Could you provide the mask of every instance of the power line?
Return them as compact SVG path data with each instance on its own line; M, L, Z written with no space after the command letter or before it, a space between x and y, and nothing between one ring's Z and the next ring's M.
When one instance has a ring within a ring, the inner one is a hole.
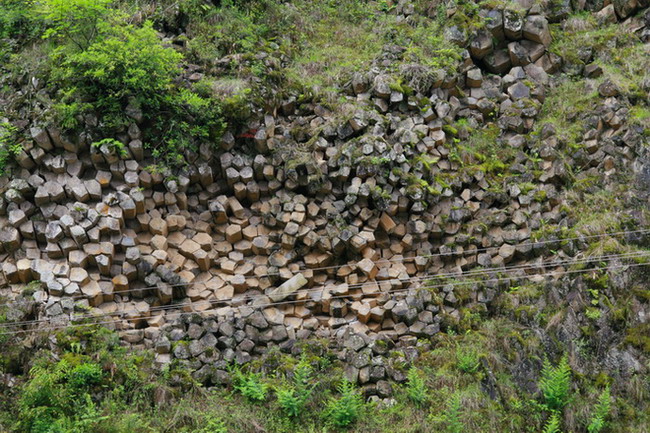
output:
M124 319L106 321L81 324L66 324L50 327L2 332L3 335L15 335L20 333L44 331L85 326L124 323ZM626 264L593 268L580 270L558 271L549 272L544 274L536 274L536 276L543 276L575 274L623 268L632 268L649 265L650 263L638 263L636 264ZM450 286L456 286L476 283L474 281L468 281L464 282L459 282L413 288L391 290L381 293L401 293L416 290L439 288ZM250 307L256 309L266 308L270 306L309 302L304 300L290 300L256 305ZM192 314L205 314L213 312L218 312L222 308L216 308L201 311L181 312L167 314L167 318L178 315L179 317ZM495 278L484 280L482 282L495 282L515 280L525 278L522 276L514 276L510 277ZM343 295L329 297L328 300L348 298L352 295L347 294ZM141 317L132 319L126 319L126 321L139 319L144 321L148 317ZM106 317L108 315L96 315L88 318ZM26 326L30 323L35 323L40 321L30 321L22 326ZM70 320L80 320L76 316ZM216 301L213 303L220 303L225 301Z
M432 274L400 280L399 281L404 284L408 284L423 281L428 279L453 277L458 278L466 278L503 272L522 271L550 266L575 265L590 263L596 261L636 258L642 258L650 256L650 252L639 251L634 252L593 257L588 257L577 259L573 258L569 260L562 261L546 264L527 264L501 268L492 268L480 269L462 274L455 273L437 274ZM217 300L204 300L200 301L166 305L149 308L148 312L153 312L162 311L180 308L187 306L194 306L207 303L212 304L236 301L245 302L260 299L268 299L268 295L262 294L249 295L251 296L234 297ZM338 284L324 284L319 286L295 291L292 295L310 294L329 287L336 287ZM0 328L20 325L24 323L49 322L49 319L36 319L38 320L0 324ZM118 315L123 316L130 313L138 313L139 309L131 309L102 314L101 316L105 316ZM348 289L362 288L367 282L349 285ZM75 318L80 319L86 317L92 318L99 316L96 314L88 314L84 316L78 316ZM379 295L386 292L379 292Z
M480 249L464 250L461 252L455 252L441 253L426 255L419 255L408 257L402 257L391 259L379 259L373 263L377 264L415 260L419 258L427 258L449 256L459 256L467 254L477 254L491 250L498 250L504 245L511 245L517 248L538 245L576 240L618 236L632 234L649 233L650 229L641 229L640 230L613 232L594 235L587 235L576 237L517 244L506 244L496 247L488 247ZM172 288L179 287L186 287L194 285L199 285L207 282L202 281L198 282L192 281L193 282L174 284L168 284L156 286L150 286L139 288L128 289L112 293L120 295L127 293L139 292L151 290ZM345 264L341 265L316 268L309 268L303 269L313 271L322 270L337 269L356 266L356 264ZM87 299L88 295L76 295L65 298L72 299ZM265 276L276 276L281 274L268 274L253 275L256 278L261 278ZM0 306L12 305L11 303L0 304ZM245 261L245 263L256 264L252 261Z
M524 247L566 242L576 240L591 239L605 237L613 237L631 234L637 234L650 233L650 229L640 229L638 230L624 231L605 233L593 235L584 235L552 240L547 240L523 243L515 244L509 244L506 242L499 246L488 247L473 249L465 249L462 251L452 251L448 252L404 257L403 256L387 259L381 259L374 261L377 264L410 261L420 258L448 257L449 256L463 256L469 254L477 254L493 250L498 250L504 245L511 245L517 247ZM311 268L305 267L299 269L307 271L321 271L339 269L345 267L356 266L356 263L347 263L345 264ZM277 276L281 273L268 273L256 275L257 279L267 276ZM245 260L244 263L257 265L253 260Z
M475 271L470 271L464 274L453 273L441 274L432 274L401 280L397 280L403 283L412 283L435 278L459 277L464 278L483 275L489 275L501 272L522 271L539 268L546 266L539 264L530 264L526 265L516 265L511 267L479 269ZM588 263L596 261L632 258L642 258L650 255L650 252L642 252L636 252L610 255L606 256L590 257L579 259L572 259L548 264L548 266L575 265ZM219 303L237 301L244 302L259 299L269 298L264 294L249 295L251 296L235 297L218 300L207 300L177 304L165 305L151 308L147 311L152 312L166 310L207 303ZM313 293L328 287L337 285L332 284L328 285L321 285L315 288L302 289L292 293L292 295L296 295ZM138 309L109 313L103 315L124 315L130 313L138 313ZM352 285L348 285L348 289L362 288L367 282ZM11 324L0 324L0 328L20 324L23 322L14 322ZM96 314L90 314L86 317L96 317ZM48 319L37 319L44 322L48 321ZM25 321L32 323L35 321Z
M124 323L124 320L111 320L111 321L84 323L86 324L67 324L46 328L42 328L4 332L1 334L8 335L30 332L34 332L77 327L98 325ZM582 270L578 270L562 272L559 274L576 274L596 271L601 270L608 270L622 268L631 268L650 265L650 263L640 263L642 264L620 265ZM170 313L167 317L172 316L182 316L194 314L201 314L214 313L218 312L221 308L199 311ZM509 277L507 278L502 278L486 280L484 281L496 282L523 278L521 277ZM296 303L305 301L300 301L294 300L275 303L272 305ZM401 289L393 291L392 293L399 293L414 290L412 288L408 289ZM459 282L450 285L456 286L473 283L474 282ZM422 287L419 289L427 289L446 286L446 284L439 286L430 286ZM342 295L329 298L334 299L346 298L350 295ZM556 272L552 272L545 274L538 274L538 276L545 276L558 274ZM254 308L261 308L266 306L262 305Z

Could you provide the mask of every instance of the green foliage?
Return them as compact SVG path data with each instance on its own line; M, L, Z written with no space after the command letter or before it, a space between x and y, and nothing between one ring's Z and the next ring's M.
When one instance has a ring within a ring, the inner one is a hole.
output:
M107 147L111 151L121 156L127 156L128 152L124 144L118 140L111 138L106 138L96 142L92 143L92 147L100 149L103 146Z
M587 308L585 311L585 316L590 319L593 320L598 320L601 316L601 312L599 309L595 308Z
M29 39L37 35L41 30L41 25L33 14L34 0L2 0L0 3L0 40L13 38ZM2 41L0 41L0 49L2 45Z
M567 403L570 395L571 377L571 369L568 363L568 360L565 354L560 360L557 366L552 366L548 359L545 359L543 365L539 382L539 386L543 396L545 405L551 410L557 411L561 411Z
M642 323L635 326L631 327L627 329L626 334L624 341L627 343L637 347L646 353L650 353L650 323Z
M558 413L557 412L553 412L548 419L545 425L544 426L543 433L560 433L560 417Z
M293 417L299 416L308 400L311 394L313 386L310 383L313 370L305 355L303 356L297 365L294 371L293 384L286 386L281 386L276 389L276 393L279 405L288 416Z
M233 384L234 388L249 400L255 402L263 402L266 398L268 389L268 385L261 380L261 375L250 372L248 373L244 373L239 369L233 369Z
M99 365L90 363L82 363L73 368L70 372L67 379L69 385L74 389L85 389L97 384L101 381L103 374L101 367Z
M447 408L442 417L446 427L446 431L449 433L461 433L465 431L465 427L462 421L462 412L461 399L459 394L454 394L449 401Z
M428 398L428 393L424 378L423 377L421 372L415 367L411 367L408 372L407 377L406 391L408 397L415 405L419 407L425 404Z
M363 399L356 387L348 380L344 378L338 386L337 390L340 395L339 397L330 399L325 412L326 419L332 424L337 427L346 427L354 423L359 417L364 404Z
M405 61L414 64L420 64L428 68L433 69L453 70L458 64L461 58L460 54L461 50L456 46L445 42L442 32L443 26L431 20L421 18L417 20L416 25L408 25L403 22L396 25L396 30L398 31L397 42L406 47L404 55Z
M41 432L75 431L84 432L101 419L90 397L89 390L101 382L103 377L103 371L98 364L83 362L74 365L78 358L64 359L53 365L45 363L34 366L30 372L31 379L24 388L19 404L20 412L19 417L21 425L26 431L34 433ZM75 410L78 406L83 410Z
M209 417L206 422L206 425L201 429L195 433L229 433L223 421L219 418Z
M43 36L47 38L55 37L71 43L79 49L84 50L94 43L100 31L100 27L108 16L110 11L109 6L113 0L43 0L41 14L49 27Z
M606 425L606 422L611 410L611 398L609 385L607 386L600 395L586 430L590 433L598 433L602 432Z
M267 0L259 0L254 3L254 7L245 7L231 0L225 0L217 7L202 2L190 1L181 2L183 11L191 17L186 29L189 36L188 47L189 55L193 60L207 62L226 55L238 53L247 53L262 49L271 49L270 44L275 40L281 43L280 36L287 38L293 37L294 25L291 19L294 15L289 8L276 2Z
M295 389L286 387L278 387L276 390L276 394L278 403L285 413L290 417L296 417L300 415L303 404L300 400L296 393Z
M17 129L11 124L0 119L0 175L4 175L8 163L18 154L22 151L23 147L16 139Z
M195 149L199 140L215 142L223 129L219 101L209 96L205 97L187 88L180 87L171 81L180 73L179 63L183 56L172 48L163 46L151 22L147 21L140 27L128 23L116 12L108 8L108 1L96 3L78 0L66 6L62 0L52 0L47 17L53 22L54 35L67 42L52 52L52 77L58 86L58 101L55 106L59 123L66 129L77 128L82 115L91 110L98 115L100 132L109 137L125 127L135 118L141 117L148 122L143 131L146 143L152 150L153 156L166 165L181 165L184 161L183 152L188 149Z
M0 345L4 345L9 339L9 337L5 332L4 326L3 328L0 328ZM0 324L3 324L7 322L6 314L4 310L6 309L4 307L0 307ZM0 357L0 371L2 371L3 364L2 360L3 361L2 357Z
M171 80L179 71L177 65L181 58L180 54L169 48L163 47L150 23L146 23L141 29L128 25L109 27L102 26L101 37L90 43L86 49L70 53L60 51L54 56L60 60L60 66L54 70L54 75L63 87L64 103L75 103L80 99L93 101L93 108L99 111L106 127L110 128L126 123L124 109L133 99L144 109L153 110L160 109L166 93L171 90Z
M462 371L466 373L473 373L477 371L480 366L480 357L478 352L474 348L468 347L459 347L456 352L457 362L457 367Z

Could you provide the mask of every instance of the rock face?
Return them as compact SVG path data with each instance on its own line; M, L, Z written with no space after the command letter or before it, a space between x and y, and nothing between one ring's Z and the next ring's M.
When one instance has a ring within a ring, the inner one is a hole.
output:
M624 124L629 112L613 82L605 80L596 87L603 101L590 118L581 119L580 141L572 150L552 126L535 124L554 74L562 65L562 59L548 50L552 40L548 22L561 19L565 8L560 7L556 15L541 15L538 5L524 3L516 10L483 10L478 14L485 22L474 35L450 26L446 40L467 49L457 72L428 71L418 89L407 91L396 86L388 72L378 69L351 76L343 117L320 104L287 98L272 113L250 119L249 132L228 131L217 145L205 144L187 155L188 167L164 173L149 169L153 159L138 133L143 117L135 108L126 113L133 121L120 137L126 150L120 155L108 147L91 148L84 137L67 137L55 129L23 124L26 142L13 178L0 178L0 246L3 290L16 295L34 280L34 315L64 325L77 316L101 318L119 331L125 343L156 349L160 365L175 359L193 364L197 379L209 385L224 382L228 363L245 363L276 346L290 354L296 342L313 337L334 338L350 378L373 386L377 395L390 395L389 381L405 382L404 372L390 365L385 355L396 346L407 357L410 349L444 329L444 321L459 321L463 311L487 311L501 285L488 282L507 266L526 266L540 271L558 268L576 252L575 241L537 243L533 233L547 224L568 226L563 200L566 185L577 180L567 167L580 166L583 178L609 176L631 164L641 144L642 131ZM480 131L487 124L499 130L486 141L508 157L460 151L470 140L470 130ZM631 15L640 1L618 1L598 13L606 21ZM486 281L464 290L447 281L480 268ZM594 79L604 72L593 63L584 68L584 75Z

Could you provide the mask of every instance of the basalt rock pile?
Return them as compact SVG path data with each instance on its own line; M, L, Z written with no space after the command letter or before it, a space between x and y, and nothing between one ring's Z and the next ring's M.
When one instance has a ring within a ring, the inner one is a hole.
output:
M227 132L217 149L207 144L188 156L189 166L174 176L148 168L153 160L142 144L138 109L128 111L133 123L119 138L126 145L124 154L108 143L96 148L87 135L69 136L54 128L42 128L27 121L20 125L31 136L17 160L20 168L11 179L2 179L0 238L4 294L17 294L31 281L37 309L26 317L43 319L42 326L65 325L76 313L111 323L129 344L155 347L163 364L175 358L193 363L201 382L222 383L228 361L245 362L276 345L289 352L297 340L318 337L338 337L352 377L375 383L379 396L388 395L386 379L403 380L403 374L382 363L381 355L398 341L408 357L416 338L437 334L444 317L460 318L459 307L486 310L500 284L487 282L461 298L452 284L418 292L436 274L459 275L478 267L493 269L525 263L537 274L574 255L582 241L534 244L532 234L544 224L562 224L564 188L572 176L568 167L584 167L581 176L609 177L631 165L643 140L641 129L626 125L628 109L616 86L607 81L597 87L602 103L583 118L582 146L575 151L560 139L552 125L543 126L539 135L530 135L554 73L562 68L562 59L546 51L551 39L547 21L560 21L571 8L567 2L552 15L534 7L517 12L494 10L485 12L486 31L473 36L451 27L448 40L468 48L459 73L427 77L412 95L395 88L381 68L353 76L343 113L333 113L321 105L285 100L276 112L252 121L247 132ZM461 160L455 148L470 138L455 124L462 118L470 127L499 129L489 140L506 151L508 160L485 161L477 156ZM616 1L596 13L604 20L629 17L637 3ZM633 18L625 22L647 38L649 19ZM600 67L588 63L583 72L586 77L597 77ZM493 174L507 169L512 175L506 184Z

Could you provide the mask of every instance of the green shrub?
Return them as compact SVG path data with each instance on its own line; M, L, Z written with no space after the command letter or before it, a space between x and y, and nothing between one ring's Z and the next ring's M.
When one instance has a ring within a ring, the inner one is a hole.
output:
M82 363L71 370L68 375L67 378L68 383L73 389L78 390L86 389L93 385L99 384L103 376L103 372L99 365L92 363Z
M101 140L97 142L92 143L92 147L99 148L106 146L111 151L121 156L127 156L128 152L124 144L118 140L110 138L106 138Z
M53 365L45 363L34 366L30 372L30 381L25 385L19 403L19 418L21 431L50 433L57 432L92 432L95 424L103 419L99 413L90 397L90 392L102 382L103 372L99 365L91 362L81 362L74 366L78 358L72 357L70 362L65 358Z
M93 108L99 112L105 127L109 128L123 125L128 121L123 110L132 100L141 105L142 109L160 109L164 97L171 87L171 79L179 73L178 64L182 56L171 48L163 47L150 23L146 23L141 29L130 25L110 26L102 25L100 36L83 50L70 53L60 52L54 57L60 59L60 66L55 69L54 74L64 88L66 96L73 99L62 103L74 103L80 100L93 100Z
M253 373L244 373L238 369L234 369L233 385L235 389L248 399L255 402L260 402L265 400L267 395L268 385L261 381L261 375Z
M206 425L201 429L195 433L229 433L224 423L221 418L213 417L208 417L206 421Z
M27 39L35 36L41 31L41 26L36 16L32 13L34 5L34 0L2 0L0 3L0 39L15 38Z
M325 418L336 427L347 427L356 421L359 417L364 404L362 397L354 385L345 378L339 385L337 389L340 395L338 398L332 398L329 402L325 411Z
M426 385L423 377L420 371L414 367L411 367L408 372L407 376L407 380L406 389L408 398L418 407L422 406L428 399L428 393Z
M135 112L140 111L145 125L143 132L146 145L152 149L153 156L168 166L184 163L183 152L188 149L195 150L198 141L216 142L224 127L219 101L210 97L203 97L191 90L174 84L173 80L180 72L179 64L183 56L172 48L163 46L149 20L140 27L129 24L103 0L93 7L85 0L74 0L79 7L67 10L59 0L49 0L58 6L46 15L52 24L51 34L68 43L52 51L52 79L59 86L55 107L59 123L66 129L77 129L81 115L91 110L98 115L100 132L109 137L122 130L131 122Z
M545 405L551 410L558 411L562 410L567 403L569 398L571 381L571 370L566 356L563 356L557 366L553 367L547 359L544 361L539 384L540 389L543 395Z
M16 134L17 130L14 126L7 122L0 121L0 175L4 175L8 163L18 154L22 151L22 145L16 141Z
M259 10L244 7L230 0L223 0L219 7L211 7L203 3L199 5L192 5L193 2L185 2L184 10L191 18L188 24L188 34L192 36L188 42L188 50L192 58L198 61L211 61L222 56L235 53L248 53L265 48L265 45L278 36L288 37L295 31L288 17L290 9L280 3L267 0L255 1L259 6Z
M49 27L44 34L44 38L56 38L69 42L80 50L84 50L94 43L100 31L100 27L112 12L109 7L113 0L44 0L41 6L40 13Z
M594 412L587 427L587 431L590 433L600 433L606 425L606 420L609 415L611 408L611 400L610 389L608 385L599 397L598 402L594 409Z
M302 408L304 404L299 397L294 389L290 387L278 387L276 390L276 394L278 401L278 403L285 413L290 417L296 417L300 415Z

